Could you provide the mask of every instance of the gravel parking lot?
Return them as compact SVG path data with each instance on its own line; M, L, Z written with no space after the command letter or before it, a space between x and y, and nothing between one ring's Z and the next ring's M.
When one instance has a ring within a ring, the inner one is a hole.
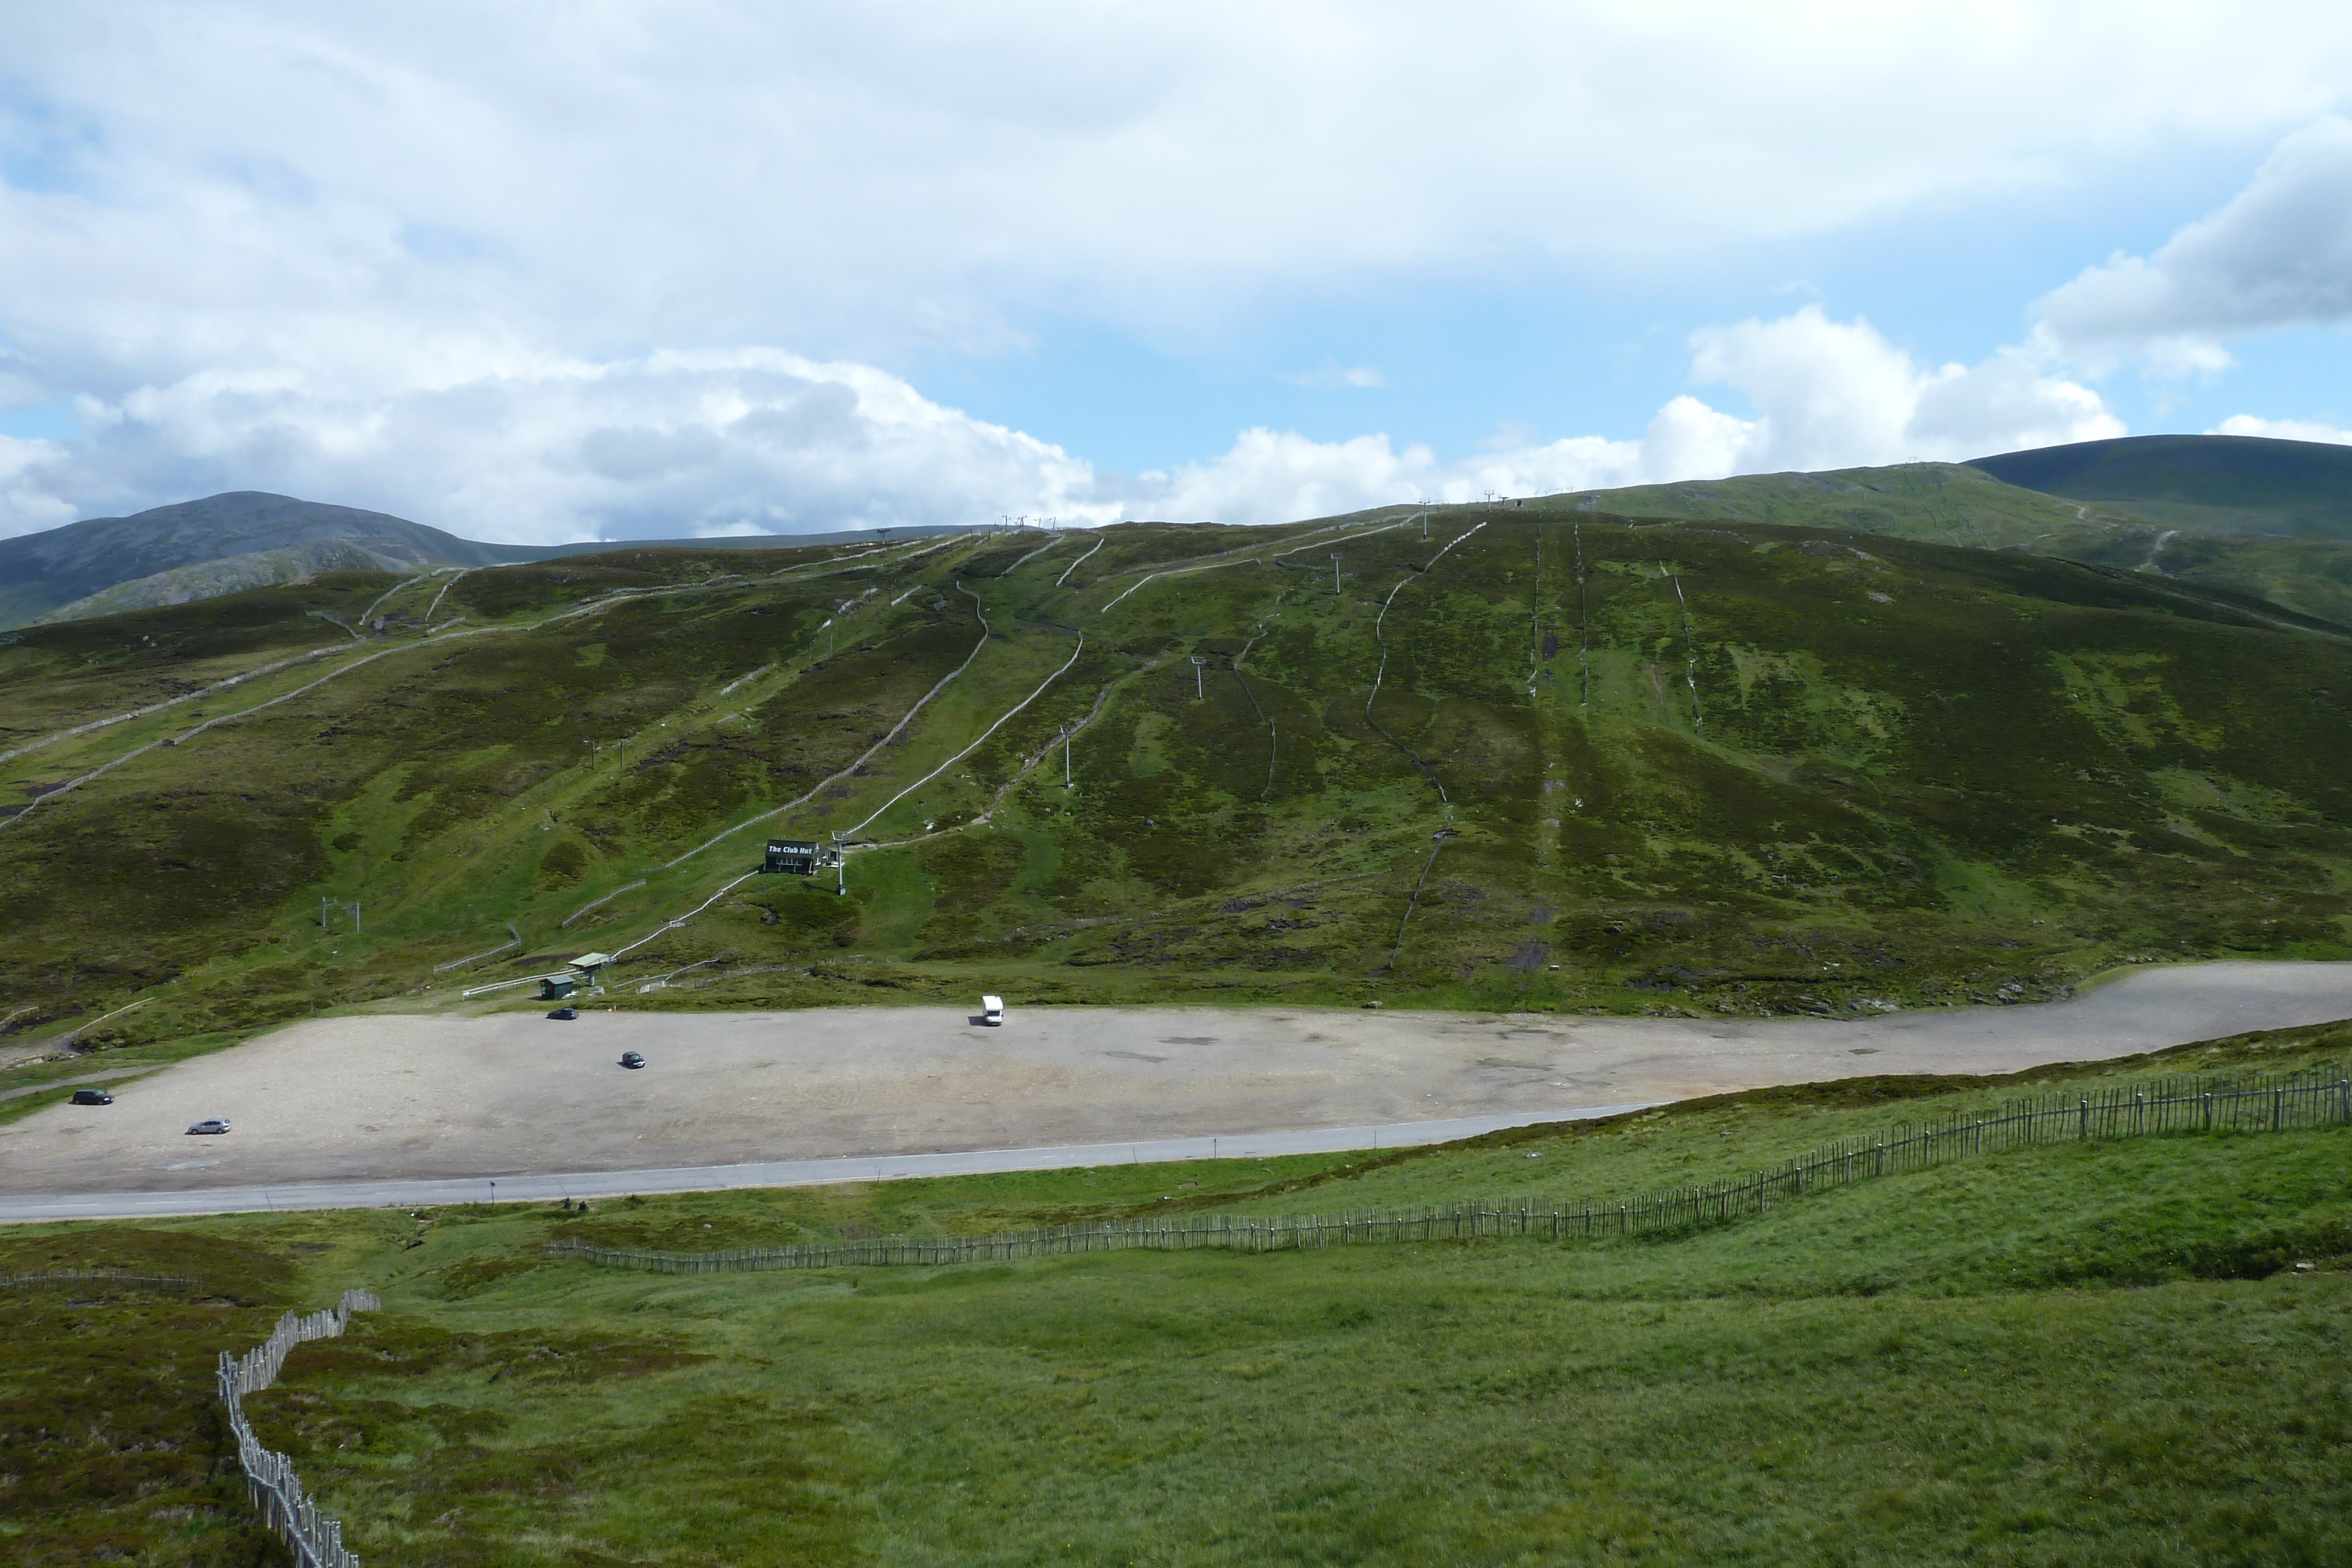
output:
M1983 1072L2120 1055L2241 1031L2352 1018L2352 965L2228 963L2137 972L2068 1003L1900 1014L1864 1021L1643 1019L1288 1010L1013 1009L1002 1030L950 1009L829 1009L793 1013L634 1014L585 1009L570 1024L532 1014L365 1016L310 1020L117 1088L111 1107L55 1106L0 1130L0 1193L30 1194L626 1169L828 1156L1018 1147L1394 1123L1650 1101L1869 1073ZM211 1115L236 1123L227 1136L186 1136L188 1124ZM649 1059L643 1071L616 1065L625 1049Z

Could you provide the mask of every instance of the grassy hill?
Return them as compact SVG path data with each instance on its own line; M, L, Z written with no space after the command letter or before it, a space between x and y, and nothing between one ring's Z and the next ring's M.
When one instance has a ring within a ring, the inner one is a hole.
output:
M2152 435L2083 443L1978 458L1971 465L2011 485L2079 501L2117 505L2168 527L2221 533L2295 535L2352 541L2352 445L2222 435Z
M382 570L385 564L349 540L329 538L294 547L254 551L172 569L114 584L33 618L34 623L81 620L198 601L250 589L269 586L325 571ZM401 562L394 564L415 570L432 562Z
M1847 529L1966 547L2050 555L2260 598L2307 615L2352 625L2352 540L2314 533L2288 538L2241 532L2221 518L2158 512L2137 499L2069 498L2021 486L2030 478L2063 483L2066 476L2021 462L1996 476L1980 466L1930 463L1832 471L1748 476L1578 494L1529 501L1529 507ZM2065 447L2016 455L2037 459L2080 450ZM2257 497L2272 493L2252 483L2245 494ZM2257 442L2256 446L2302 446L2309 444Z
M0 630L39 622L85 619L209 598L337 570L410 571L456 566L479 567L648 548L640 541L588 540L550 547L480 542L388 515L262 492L239 491L156 507L127 517L86 519L48 530L0 539ZM758 536L728 545L730 549L791 548L971 531L965 525L793 536ZM708 540L665 540L657 549L704 549Z
M992 988L1027 1003L1146 997L1714 1012L1839 1011L2047 994L2119 960L2228 954L2346 956L2344 879L2352 867L2352 641L2252 598L2084 564L1809 528L1646 521L1529 507L1381 514L1271 530L1137 525L1055 538L971 537L857 551L635 551L415 579L362 572L13 635L0 652L0 960L15 1030L53 1030L146 998L92 1040L183 1039L376 998L418 1006L590 949L627 950L617 998L632 1007L914 999ZM850 834L849 897L802 878L746 876L767 834L821 839Z
M213 1354L257 1341L269 1317L364 1283L385 1298L347 1337L296 1349L278 1387L247 1401L263 1440L290 1454L366 1562L496 1565L628 1562L1017 1563L2316 1563L2345 1560L2352 1454L2352 1199L2346 1130L2158 1135L2016 1150L1832 1188L1754 1217L1653 1239L1355 1245L1311 1251L1118 1253L971 1266L665 1276L549 1259L541 1244L556 1236L707 1249L745 1241L1081 1223L1179 1212L1216 1215L1636 1191L1749 1172L1805 1148L1986 1108L2013 1092L2128 1095L2158 1072L2340 1063L2352 1030L2301 1030L2002 1082L1880 1080L1781 1090L1433 1149L624 1200L583 1212L524 1206L16 1228L0 1235L0 1270L110 1266L195 1277L179 1292L81 1285L1 1292L0 1424L13 1457L0 1491L13 1555L31 1566L116 1558L167 1565L252 1561L247 1511L211 1469L223 1451L205 1408Z
M142 601L171 602L293 577L329 564L387 568L449 563L485 564L505 559L497 547L486 547L389 515L259 492L232 492L118 517L90 518L46 531L0 540L0 628L19 625L73 605L81 613L105 613L133 606L118 602L79 603L121 584L167 575ZM232 559L238 562L212 577L194 569Z

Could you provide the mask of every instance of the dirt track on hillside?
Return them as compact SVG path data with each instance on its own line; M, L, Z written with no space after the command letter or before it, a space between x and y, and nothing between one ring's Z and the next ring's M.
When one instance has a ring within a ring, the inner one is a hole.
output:
M22 1194L591 1170L1070 1144L1391 1123L1630 1103L1873 1073L2007 1071L2053 1061L2102 1059L2241 1031L2352 1018L2352 965L2223 964L2139 972L2070 1003L1906 1013L1865 1021L1616 1019L1360 1011L1020 1009L997 1030L950 1009L830 1009L796 1013L583 1013L568 1025L530 1014L366 1016L309 1021L119 1088L111 1107L55 1106L0 1130L0 1191ZM184 1136L191 1121L217 1114L236 1124L226 1137ZM641 1072L615 1065L629 1048L650 1059Z

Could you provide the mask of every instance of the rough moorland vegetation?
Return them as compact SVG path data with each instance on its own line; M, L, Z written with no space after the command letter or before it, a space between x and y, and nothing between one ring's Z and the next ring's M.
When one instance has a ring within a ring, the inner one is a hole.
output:
M2094 485L2077 498L2048 492L2079 476L2050 476L2040 489L2007 483L1969 464L1924 463L1832 471L1748 476L1582 494L1532 503L1710 520L1850 529L1976 549L2024 551L2130 570L2150 580L2259 597L2294 612L2352 625L2352 546L2337 516L2343 510L2342 449L2332 449L2324 465L2298 465L2284 478L2242 465L2228 476L2241 507L2211 506L2216 485L2169 484L2162 464L2141 458L2117 484ZM2229 437L2182 438L2199 458L2227 456L2200 443L2227 444ZM2260 458L2309 444L2252 440ZM2173 438L2136 438L2082 446L2135 445ZM2020 456L2054 457L2078 449L2060 448ZM2095 479L2114 467L2112 464L2088 465Z
M1052 537L976 537L858 551L639 551L415 578L362 572L13 635L0 650L1 952L14 1030L89 1028L89 1043L230 1033L328 1005L406 995L414 1006L590 949L629 949L617 989L628 1005L792 1004L1006 990L1032 1001L1174 997L1695 1011L1842 1011L2049 995L2084 973L2137 958L2346 955L2343 878L2352 867L2352 637L2251 596L2079 562L1807 528L1648 520L1537 506L1386 513L1271 530L1143 525ZM770 835L853 841L847 882L742 876ZM40 744L61 731L177 697L175 706Z
M1127 1252L991 1264L672 1276L551 1258L551 1238L702 1250L760 1240L986 1231L1187 1211L1240 1215L1643 1190L1748 1172L1823 1143L1985 1110L2017 1092L2126 1095L2155 1074L2340 1064L2352 1030L2298 1030L1999 1082L1878 1080L1783 1089L1434 1148L602 1201L21 1228L0 1234L0 1270L131 1266L197 1277L179 1298L40 1288L0 1293L11 1354L0 1365L0 1542L25 1564L268 1563L229 1486L206 1384L214 1353L250 1343L280 1301L314 1308L361 1284L384 1297L345 1337L302 1346L247 1410L373 1563L1424 1563L2276 1564L2344 1561L2352 1455L2352 1204L2343 1130L2157 1134L2013 1150L1814 1192L1759 1216L1652 1238L1354 1245L1286 1253Z

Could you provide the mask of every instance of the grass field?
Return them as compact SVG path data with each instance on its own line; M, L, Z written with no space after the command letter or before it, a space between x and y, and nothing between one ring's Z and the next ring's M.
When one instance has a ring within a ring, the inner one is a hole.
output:
M0 1295L13 1353L2 1373L12 1455L0 1511L21 1562L83 1563L101 1538L142 1563L258 1562L204 1471L205 1346L257 1339L265 1310L373 1284L386 1301L346 1338L297 1350L278 1389L247 1401L265 1439L292 1454L371 1563L2329 1563L2351 1552L2352 1133L2168 1137L2022 1151L1838 1189L1752 1219L1645 1243L1440 1242L1276 1254L1123 1254L960 1268L669 1277L544 1260L538 1244L561 1234L692 1248L772 1237L982 1228L1196 1206L1248 1213L1524 1192L1631 1190L1738 1172L1823 1140L2037 1088L2110 1086L2158 1071L2340 1060L2352 1028L2290 1032L2003 1083L1873 1081L1743 1096L1603 1124L1425 1151L614 1201L584 1215L549 1207L330 1214L16 1229L0 1237L0 1268L117 1263L202 1273L204 1305Z
M0 821L6 1027L37 1041L144 998L82 1046L227 1037L331 1006L442 1006L458 988L625 946L624 1006L799 1006L1002 993L1019 1003L1170 999L1716 1013L1825 1012L2042 996L2130 958L2347 955L2343 884L2352 867L2352 639L2256 600L2044 558L1765 525L1663 524L1537 507L1391 514L1273 530L1136 526L1045 541L981 536L873 551L631 551L419 580L352 573L196 604L17 633L0 652L16 814ZM763 835L854 840L849 898L797 878L748 881L672 928L755 864ZM45 737L323 646L328 653L162 711L38 745Z

